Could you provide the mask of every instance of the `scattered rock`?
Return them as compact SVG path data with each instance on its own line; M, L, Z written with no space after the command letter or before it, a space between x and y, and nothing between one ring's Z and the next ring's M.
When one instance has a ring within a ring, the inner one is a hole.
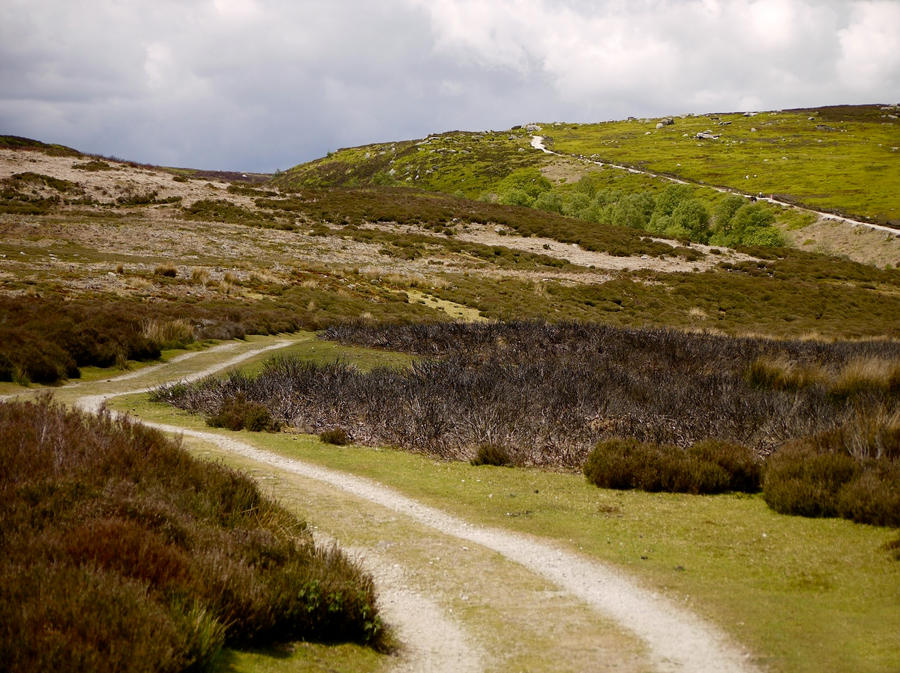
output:
M696 139L703 140L717 140L720 136L720 134L715 134L710 130L706 130L696 134Z
M536 124L529 124L525 126L526 131L533 132L538 132L542 130L542 127Z
M674 125L674 119L670 118L665 118L656 124L656 128L659 129L670 125Z
M817 124L815 128L817 130L824 131L835 132L839 129L837 129L828 125L822 124Z

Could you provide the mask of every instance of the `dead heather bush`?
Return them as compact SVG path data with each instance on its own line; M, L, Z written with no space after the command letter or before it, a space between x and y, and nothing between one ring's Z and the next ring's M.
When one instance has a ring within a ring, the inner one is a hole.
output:
M709 438L748 447L763 456L789 440L834 428L878 405L897 405L892 393L876 390L869 397L836 398L818 384L793 390L774 390L749 384L744 376L750 364L766 355L780 355L830 371L857 356L894 356L900 347L892 342L826 343L783 342L647 329L620 329L601 325L518 323L484 325L432 324L387 327L359 324L328 329L326 335L348 342L426 355L407 370L360 372L341 364L315 365L299 361L275 360L253 381L228 380L197 387L197 394L173 396L164 393L161 398L193 411L213 414L222 398L241 392L270 408L274 416L285 423L321 430L336 426L354 427L354 442L400 446L450 459L471 460L472 448L488 442L516 448L517 464L578 468L596 443L611 437L630 437L649 443L687 448Z

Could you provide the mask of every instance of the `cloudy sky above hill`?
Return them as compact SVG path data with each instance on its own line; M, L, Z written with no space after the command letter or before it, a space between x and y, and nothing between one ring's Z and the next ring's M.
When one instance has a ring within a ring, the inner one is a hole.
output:
M767 109L847 103L892 103L900 100L900 0L153 0L4 0L0 5L0 132L71 145L85 151L168 165L269 171L321 156L331 149L379 141L422 137L434 131L500 129L528 121L591 121L692 112Z

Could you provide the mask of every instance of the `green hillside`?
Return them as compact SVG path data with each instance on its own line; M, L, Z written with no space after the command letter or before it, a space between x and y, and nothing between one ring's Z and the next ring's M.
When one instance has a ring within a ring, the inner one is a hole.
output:
M773 112L717 114L585 124L535 124L499 132L449 132L414 141L381 144L340 150L276 176L272 183L285 190L313 187L408 186L469 198L535 208L594 223L621 225L665 237L724 246L789 244L845 254L852 246L845 241L819 241L828 235L816 230L797 234L817 221L816 214L771 204L751 204L721 191L720 187L746 195L773 195L781 201L890 225L900 223L900 124L896 108L876 105ZM532 146L532 138L538 134L557 155L546 154ZM883 252L872 257L873 264L892 263ZM636 173L600 163L631 167L649 173ZM698 139L699 133L708 133L717 138ZM676 185L669 177L689 183ZM737 217L741 205L749 208Z
M900 225L900 112L896 106L843 106L759 113L751 116L739 113L674 117L674 124L656 128L660 120L634 120L585 125L553 125L546 130L548 146L557 151L627 164L707 184L730 187L745 192L771 194L811 207ZM695 135L709 130L720 137L716 140L698 140Z

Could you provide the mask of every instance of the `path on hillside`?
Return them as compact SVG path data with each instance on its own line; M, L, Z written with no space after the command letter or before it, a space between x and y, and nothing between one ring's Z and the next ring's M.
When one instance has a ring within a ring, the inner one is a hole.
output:
M890 233L896 236L900 236L900 229L890 227L867 222L831 213L797 205L789 202L777 199L772 196L768 197L749 194L735 189L697 183L647 170L638 169L630 166L610 162L606 162L589 159L583 156L563 153L547 149L543 142L543 136L533 135L531 142L532 147L545 153L557 156L576 159L600 166L608 166L636 174L646 175L678 184L697 184L701 186L711 188L722 193L735 194L749 199L753 198L797 211L812 214L826 220L842 222L854 226L861 226L876 230Z
M434 535L448 536L485 548L524 568L595 610L599 618L610 618L639 638L645 645L653 670L663 673L751 673L757 670L743 651L720 630L662 596L639 586L634 580L604 564L533 537L496 528L472 524L459 517L417 501L377 482L265 451L227 435L155 423L147 424L167 432L196 438L261 465L306 478L391 511ZM381 567L377 558L366 561L364 554L363 561L376 578L386 616L409 646L397 669L404 672L427 671L450 673L486 670L488 658L471 634L441 608L438 601L404 587L405 573L415 574L416 568ZM171 382L199 379L264 352L285 347L293 341L284 340L215 361L186 375L172 377ZM115 391L75 396L75 405L88 411L97 411L109 397L149 391L150 385L124 390L111 378ZM129 374L119 378L139 381L141 376ZM225 345L215 355L230 354ZM99 384L83 384L95 388Z

